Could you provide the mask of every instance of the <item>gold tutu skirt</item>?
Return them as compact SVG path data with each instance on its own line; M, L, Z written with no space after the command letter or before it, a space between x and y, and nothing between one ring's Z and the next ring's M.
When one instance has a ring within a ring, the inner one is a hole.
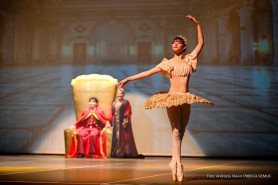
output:
M146 108L144 109L159 108L163 108L167 107L168 108L174 106L178 106L184 104L203 103L210 104L208 105L214 106L214 103L206 99L188 92L186 93L165 92L158 92L150 97L146 102L144 107Z

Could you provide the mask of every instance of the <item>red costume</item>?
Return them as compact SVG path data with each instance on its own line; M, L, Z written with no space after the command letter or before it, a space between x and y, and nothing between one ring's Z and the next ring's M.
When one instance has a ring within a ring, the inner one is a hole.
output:
M76 126L76 131L74 131L70 147L70 150L66 157L75 158L79 154L84 154L84 157L100 158L104 158L106 155L106 139L103 128L104 128L107 121L110 121L106 117L104 113L101 109L97 107L93 112L90 108L88 108L82 111L81 116L74 125Z

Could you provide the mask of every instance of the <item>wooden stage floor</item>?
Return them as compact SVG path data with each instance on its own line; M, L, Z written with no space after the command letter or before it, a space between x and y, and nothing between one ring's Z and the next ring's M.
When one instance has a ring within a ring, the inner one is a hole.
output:
M218 184L233 185L249 184L256 185L262 185L277 184L278 180L277 168L278 164L278 160L262 159L242 159L220 158L183 158L184 170L185 177L183 182L172 182L170 170L167 168L171 157L147 157L144 159L90 159L86 158L80 159L69 159L65 158L61 155L0 155L0 184L71 184L78 185L95 184L106 185L110 184L119 185L124 185L137 184L146 185L150 184L155 185L173 184L202 185L214 185Z

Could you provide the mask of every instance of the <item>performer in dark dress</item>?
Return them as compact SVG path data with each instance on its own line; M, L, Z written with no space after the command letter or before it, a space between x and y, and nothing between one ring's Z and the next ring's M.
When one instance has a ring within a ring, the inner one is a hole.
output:
M112 117L113 136L112 140L111 157L116 158L134 158L138 157L138 154L133 134L131 120L131 114L132 114L130 102L128 100L124 99L124 91L121 87L117 90L117 94L116 99L113 103L112 108L112 113L113 119Z

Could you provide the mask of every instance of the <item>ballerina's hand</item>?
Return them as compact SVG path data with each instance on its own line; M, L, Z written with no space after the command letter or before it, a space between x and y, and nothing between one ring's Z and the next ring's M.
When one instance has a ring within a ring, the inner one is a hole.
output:
M194 17L190 15L187 15L186 18L187 18L193 22L194 24L198 25L199 24L198 20Z
M125 79L123 80L118 83L118 88L121 88L128 82L127 79Z

